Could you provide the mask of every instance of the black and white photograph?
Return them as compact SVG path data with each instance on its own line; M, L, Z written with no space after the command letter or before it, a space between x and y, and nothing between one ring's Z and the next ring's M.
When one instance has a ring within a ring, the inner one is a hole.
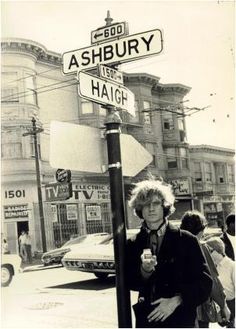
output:
M107 1L19 0L2 0L1 5L1 327L5 329L122 328L235 328L235 64L235 0L111 0Z

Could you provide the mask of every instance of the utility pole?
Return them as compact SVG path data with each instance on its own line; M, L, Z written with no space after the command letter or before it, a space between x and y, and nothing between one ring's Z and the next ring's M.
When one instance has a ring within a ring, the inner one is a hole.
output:
M126 233L124 203L124 192L121 160L120 139L120 129L121 119L114 106L106 106L108 113L105 121L106 129L107 148L108 156L108 166L110 182L111 203L114 244L114 248L116 271L116 285L117 297L118 319L119 328L132 328L130 297L130 293L125 280L125 255Z
M37 187L38 195L39 213L41 229L41 233L42 243L43 252L47 252L46 243L45 229L44 220L43 203L42 199L41 180L40 175L39 158L38 149L37 138L37 134L43 131L43 129L41 128L37 128L36 125L36 121L34 117L32 117L32 130L26 133L23 133L23 136L32 135L33 137L34 142L35 162L36 171Z

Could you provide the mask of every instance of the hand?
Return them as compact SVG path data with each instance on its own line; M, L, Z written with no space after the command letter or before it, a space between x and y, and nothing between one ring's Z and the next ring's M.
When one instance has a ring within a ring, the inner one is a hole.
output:
M141 255L142 267L145 270L143 271L149 272L151 273L155 268L155 267L157 264L156 255L153 255L149 258L145 258L144 253Z
M226 303L224 307L221 311L222 320L224 321L229 321L231 312L230 311Z
M161 322L165 321L167 317L168 317L173 313L177 306L181 304L182 302L182 298L179 296L173 296L175 297L167 298L161 298L153 302L152 305L158 305L148 316L147 318L149 322L156 321L161 321Z

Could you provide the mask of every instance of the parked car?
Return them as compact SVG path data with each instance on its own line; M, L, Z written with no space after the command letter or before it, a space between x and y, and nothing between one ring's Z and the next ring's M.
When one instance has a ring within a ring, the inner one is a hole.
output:
M21 257L16 254L2 254L1 257L2 257L1 262L1 286L4 287L8 286L11 283L13 276L21 272L21 264L22 260Z
M113 235L111 234L102 242L94 248L93 246L89 246L78 248L79 247L74 248L63 257L62 262L63 266L67 269L73 271L78 271L89 272L94 273L95 276L100 279L105 279L110 274L115 274L114 250L113 243ZM139 229L131 229L127 231L127 238L131 238L133 236L138 233Z
M115 274L114 252L113 245L113 237L114 236L110 235L99 245L93 248L93 246L89 246L78 248L74 248L63 257L62 262L63 266L68 270L75 271L89 272L94 274L98 278L102 279L106 279L109 274ZM214 227L206 227L204 236L209 237L213 235L220 235L221 229ZM131 230L127 230L127 238L131 238L133 236L138 233L139 229L133 229ZM181 220L172 220L171 222L174 226L179 227L181 223Z
M74 246L86 245L91 244L91 245L98 244L102 241L103 241L105 237L109 236L109 233L101 232L103 233L97 233L85 235L80 236L75 238L68 241L63 245L59 248L54 249L50 251L46 252L42 255L41 260L45 266L51 265L54 264L61 264L61 260L65 254L71 250Z

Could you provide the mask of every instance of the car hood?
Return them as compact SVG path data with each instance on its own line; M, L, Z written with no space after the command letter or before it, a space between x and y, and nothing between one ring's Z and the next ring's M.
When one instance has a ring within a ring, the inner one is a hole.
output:
M79 249L75 248L69 252L64 256L63 260L67 260L71 259L76 260L84 259L91 260L97 259L101 260L105 259L114 260L114 249L113 244L108 244L106 245L100 245L83 247Z
M42 255L43 258L49 256L61 255L62 254L67 252L71 250L71 246L67 246L67 247L60 248L52 250L47 252Z

